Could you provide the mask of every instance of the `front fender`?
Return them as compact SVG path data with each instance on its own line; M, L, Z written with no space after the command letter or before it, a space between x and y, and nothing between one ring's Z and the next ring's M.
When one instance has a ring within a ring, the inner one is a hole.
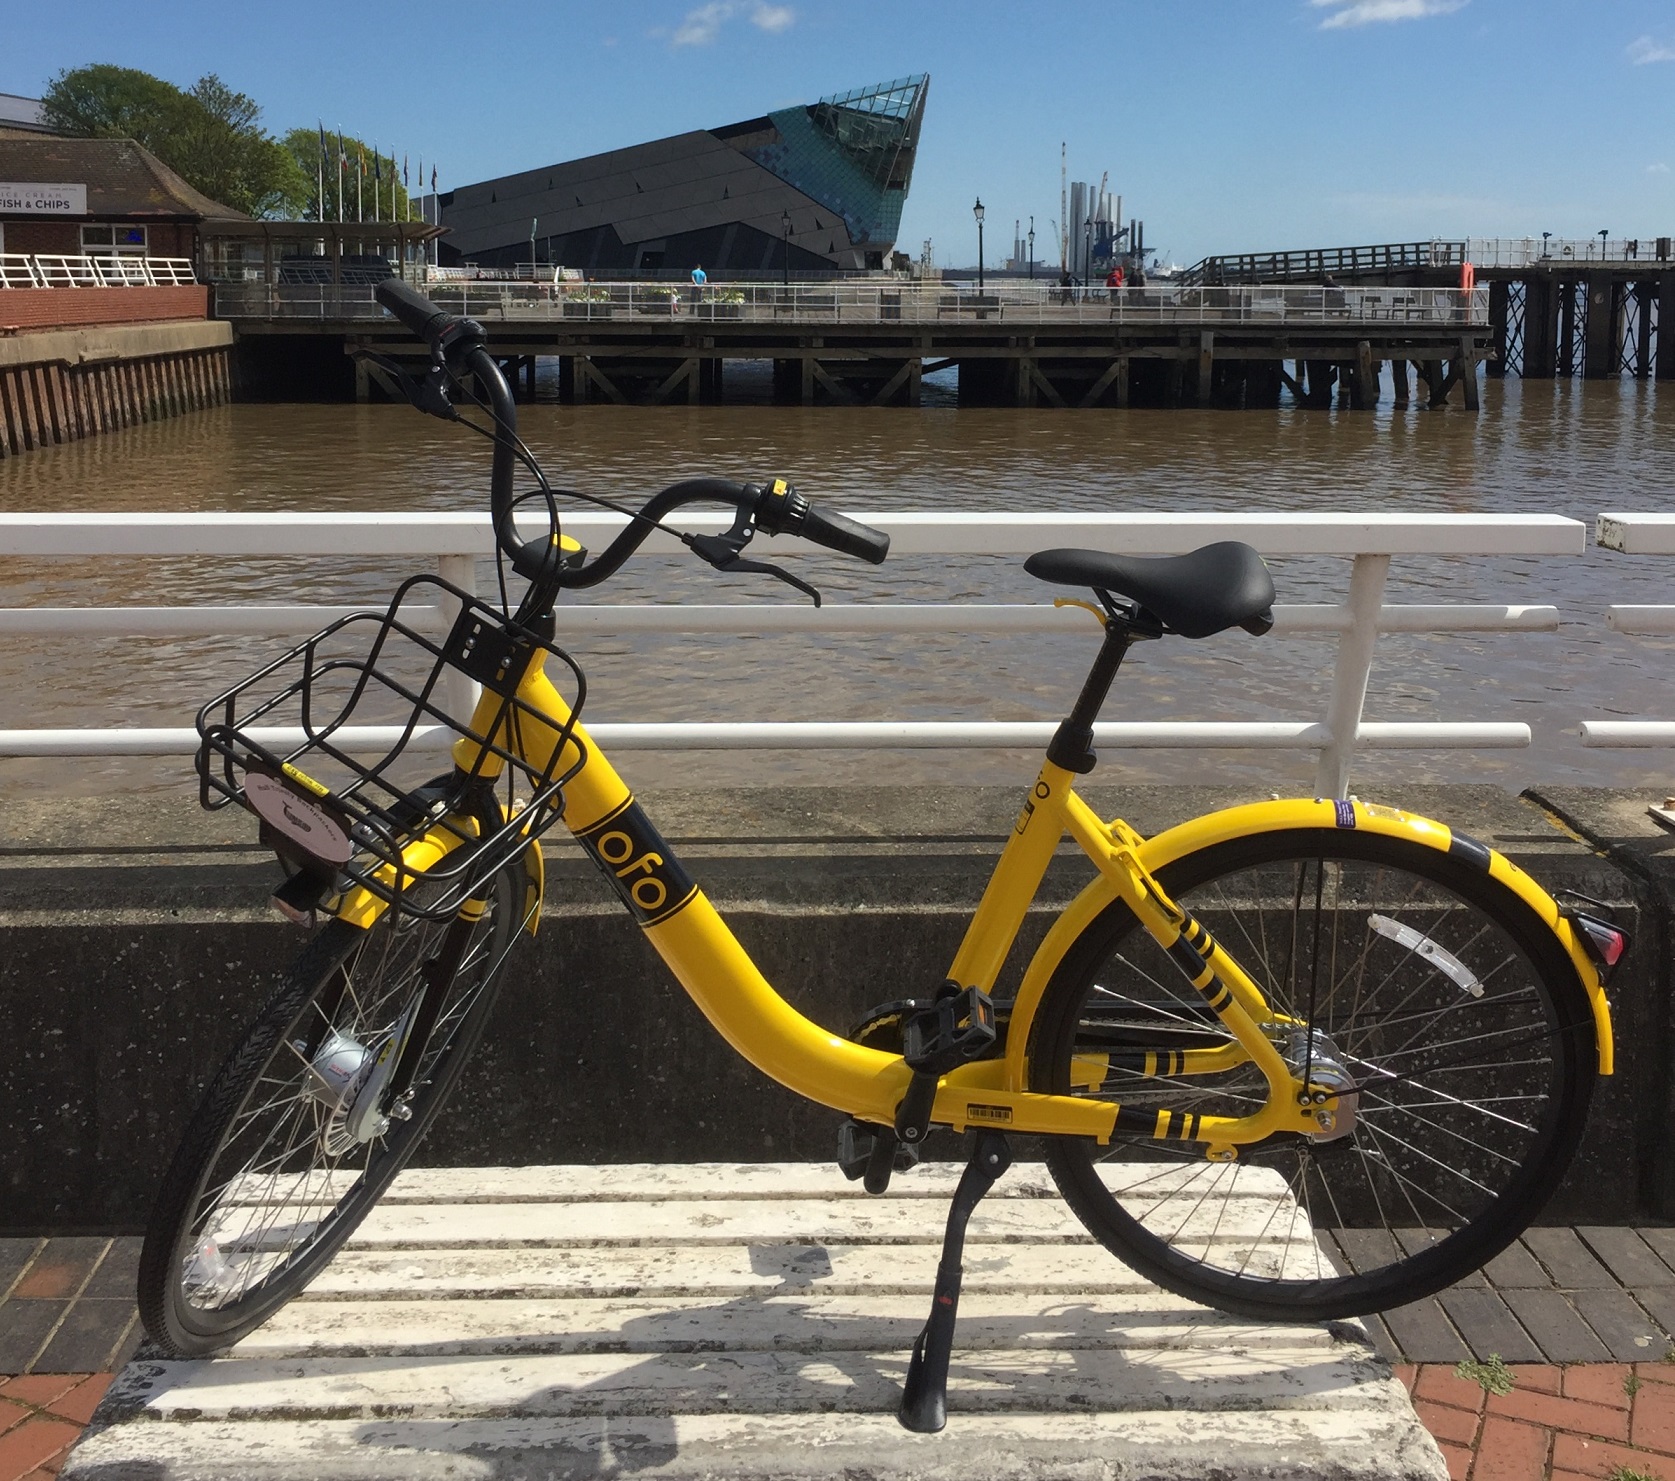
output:
M1197 817L1142 842L1137 852L1148 870L1155 872L1196 851L1241 837L1302 828L1342 828L1399 837L1478 866L1520 898L1558 938L1589 998L1594 1023L1599 1074L1613 1073L1614 1047L1609 1007L1598 972L1568 920L1563 918L1555 901L1532 877L1500 853L1446 825L1390 807L1353 801L1294 799L1249 804ZM1032 957L1013 1007L1007 1038L1006 1077L1008 1088L1027 1089L1027 1047L1033 1020L1047 985L1075 940L1119 894L1102 873L1063 911Z
M450 829L437 828L408 843L402 850L404 869L411 875L431 869L464 841ZM541 905L544 897L544 860L539 842L531 839L521 857L526 879L522 915L523 928L533 936L538 928ZM388 903L370 890L357 886L340 897L334 912L336 918L367 930L390 908ZM380 877L394 877L393 870L380 870Z

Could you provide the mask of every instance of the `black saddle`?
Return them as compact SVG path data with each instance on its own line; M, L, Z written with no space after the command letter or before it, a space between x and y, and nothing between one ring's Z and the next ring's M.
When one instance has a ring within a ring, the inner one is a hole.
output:
M1236 626L1259 636L1272 628L1275 588L1265 563L1255 550L1242 542L1224 541L1175 557L1134 557L1077 549L1052 549L1028 557L1024 567L1032 576L1056 584L1090 587L1131 598L1169 630L1192 639L1204 638Z

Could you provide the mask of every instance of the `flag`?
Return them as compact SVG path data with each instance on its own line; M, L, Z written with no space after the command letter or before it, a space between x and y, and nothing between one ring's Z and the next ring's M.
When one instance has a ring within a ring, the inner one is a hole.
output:
M437 184L437 170L433 164L431 175L431 190L435 192Z
M401 177L403 188L407 188L409 182L408 157L406 153L404 153L402 165L402 170Z

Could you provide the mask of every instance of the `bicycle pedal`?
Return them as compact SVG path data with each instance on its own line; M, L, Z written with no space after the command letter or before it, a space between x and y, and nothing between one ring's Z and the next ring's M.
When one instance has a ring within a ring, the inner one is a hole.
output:
M917 1073L940 1077L959 1065L982 1057L994 1046L997 1036L995 1008L990 996L978 987L961 989L950 982L934 1002L904 1017L902 1028L904 1060Z
M903 1144L890 1129L861 1123L851 1118L840 1124L838 1166L849 1181L865 1178L866 1190L873 1195L886 1191L892 1173L908 1171L919 1163L919 1148Z

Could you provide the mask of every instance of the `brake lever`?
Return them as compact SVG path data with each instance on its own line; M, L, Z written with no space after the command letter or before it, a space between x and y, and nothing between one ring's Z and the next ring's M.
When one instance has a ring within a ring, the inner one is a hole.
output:
M743 559L741 552L755 534L751 513L741 508L731 529L720 535L683 534L681 538L690 548L715 569L725 573L770 575L809 596L818 609L822 604L821 594L816 588L778 566L767 562Z
M434 361L422 380L416 380L397 362L379 353L368 350L355 351L355 358L364 360L380 369L394 380L410 404L420 411L446 421L459 420L459 413L447 395L449 376L446 366L439 360Z
M733 557L733 559L715 566L717 570L729 573L754 573L770 575L797 589L811 598L814 606L818 609L822 603L821 593L813 586L776 565L766 562Z

